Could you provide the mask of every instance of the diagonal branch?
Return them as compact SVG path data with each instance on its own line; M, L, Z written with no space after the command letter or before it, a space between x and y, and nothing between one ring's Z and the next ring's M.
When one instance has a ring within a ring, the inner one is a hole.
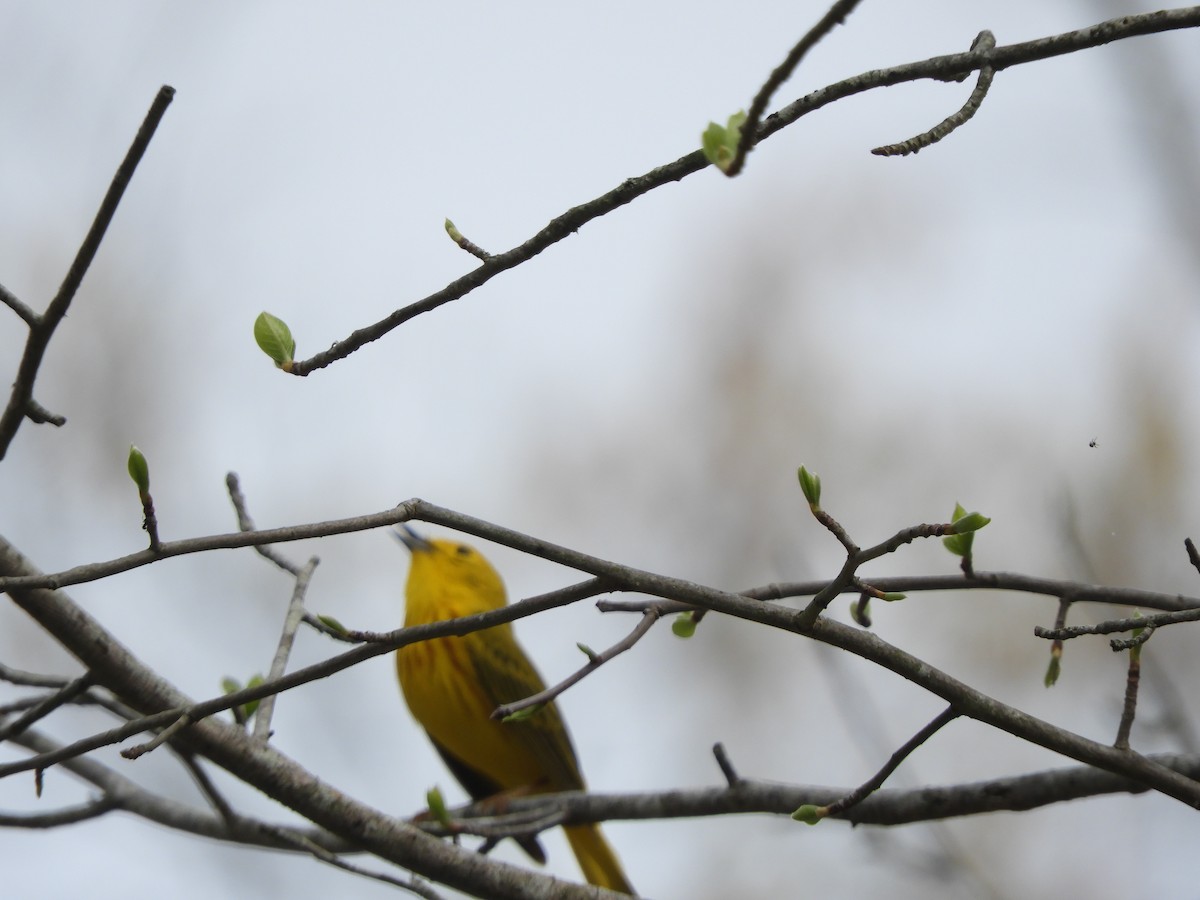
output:
M0 416L0 460L4 457L23 419L34 415L47 421L47 414L33 402L33 386L46 350L56 329L64 317L95 255L128 185L174 95L174 88L164 85L159 91L124 159L118 168L93 222L57 294L31 327L7 407ZM13 307L20 315L21 309Z
M782 63L774 70L755 96L747 113L735 154L725 172L729 178L740 174L748 154L756 142L754 138L770 100L778 88L789 78L807 53L839 24L843 24L845 19L857 6L860 0L837 0L817 24L812 27L787 55Z
M641 619L630 634L602 653L589 652L589 662L557 684L529 697L499 706L491 714L492 719L502 720L519 711L548 703L572 686L618 655L630 649L645 636L662 615L659 607L652 605L645 610Z
M803 117L838 100L874 89L923 80L956 81L985 66L998 70L1097 47L1118 40L1200 26L1200 6L1196 6L1117 18L1078 30L986 51L970 51L862 73L813 92L768 116L754 135L754 146ZM700 150L625 181L608 193L579 205L558 216L521 245L492 256L480 266L427 297L399 309L378 322L359 329L306 360L294 362L289 374L304 376L344 358L415 317L463 297L501 273L522 264L595 220L666 184L678 181L710 165Z
M279 643L267 676L267 680L279 679L284 673L295 637L304 615L304 600L309 581L319 561L314 555L296 577L293 591ZM274 710L277 694L272 694L262 699L256 711L254 735L256 739L264 743L268 742L271 736L270 725Z
M940 141L974 117L989 91L994 75L994 69L990 66L986 65L980 68L976 85L968 99L961 108L928 131L899 143L874 148L871 153L875 155L888 157L913 154ZM994 49L995 40L991 32L985 30L978 35L971 47L973 51Z

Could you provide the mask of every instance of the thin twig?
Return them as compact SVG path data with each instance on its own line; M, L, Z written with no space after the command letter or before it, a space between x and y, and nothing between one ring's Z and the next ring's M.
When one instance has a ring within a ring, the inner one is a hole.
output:
M245 498L241 490L239 478L236 473L231 471L226 475L226 482L227 490L236 513L240 533L251 533L257 530L254 521L249 513ZM268 544L257 544L253 546L257 553L270 561L280 568L294 576L299 576L301 567L276 551Z
M65 416L51 412L31 397L26 402L26 410L25 414L28 419L36 424L50 424L56 427L61 427L67 423Z
M603 652L589 656L589 661L582 667L557 684L529 697L499 706L491 714L491 719L502 720L521 710L546 704L607 662L631 648L643 637L647 634L660 617L659 609L652 606L645 611L642 618L631 632L624 638Z
M68 684L70 680L56 676L47 676L16 669L0 663L0 680L6 681L13 684L32 687L61 688Z
M149 540L149 550L154 553L160 552L161 544L158 529L158 523L152 496L148 490L144 491L139 490L139 496L143 510L143 521L142 528L147 532Z
M780 65L774 70L753 99L742 128L735 154L724 174L732 178L741 172L748 153L756 142L758 128L771 98L775 92L792 74L809 50L843 21L855 8L861 0L837 0L817 24L813 26L791 50Z
M1060 638L1051 643L1050 660L1044 680L1044 685L1048 688L1056 684L1061 671L1061 662L1064 650L1064 643ZM1060 599L1054 625L1056 630L1065 628L1068 614L1072 603L1070 599L1064 597Z
M1191 538L1189 537L1185 539L1185 546L1190 563L1200 572L1200 554Z
M195 757L191 752L178 750L176 756L188 771L202 794L213 809L231 829L235 829L244 821L242 817L236 813Z
M318 557L312 556L296 576L295 583L281 636L266 680L274 680L280 678L285 672L288 658L304 614L304 598L312 575L319 562ZM271 735L270 726L276 700L278 694L272 694L262 699L256 710L254 735L256 739L263 743L268 743Z
M118 168L96 215L57 293L31 328L13 386L8 405L0 417L0 460L4 457L23 419L41 407L32 406L34 382L49 343L56 329L66 314L112 220L128 185L174 95L174 89L163 85L155 98L124 159Z
M994 70L991 66L985 65L979 69L976 85L965 104L956 112L928 131L922 134L899 143L873 148L871 154L888 157L915 154L920 150L940 141L970 120L978 111L990 88L994 75ZM990 31L985 30L979 33L971 47L971 51L986 52L995 48L995 39Z
M233 825L225 815L218 817L148 791L94 759L76 758L64 761L63 767L73 775L97 787L118 808L147 820L179 831L247 846L290 849L276 838L265 837L263 823L246 819L229 812ZM283 826L276 826L298 833L328 849L345 853L353 848L343 840L317 828L294 829ZM15 740L17 744L40 754L61 750L61 745L31 728ZM209 798L216 806L219 796L213 788ZM178 754L187 764L186 754Z
M1122 712L1118 730L1114 745L1118 749L1127 750L1131 747L1129 740L1136 713L1138 691L1140 680L1140 662L1141 644L1129 648L1129 660L1125 693ZM1148 639L1153 630L1148 628L1139 635Z
M445 229L453 241L462 249L484 262L490 259L492 255L481 247L471 241L463 235L450 219L445 219Z
M24 303L5 287L0 284L0 301L14 312L32 329L37 327L39 323L37 313L30 307Z
M127 759L133 760L155 749L173 737L181 730L192 724L192 718L185 712L148 742L125 749L121 751L121 756Z
M27 814L0 813L0 827L10 827L30 829L49 829L94 819L121 808L120 804L111 797L102 796L94 800L74 806L60 809L52 812Z
M0 743L11 739L36 722L88 690L96 682L90 672L85 672L82 676L70 682L37 703L21 715L0 727Z
M740 784L741 780L728 755L723 743L718 742L713 745L712 751L717 764L726 780L727 785L731 788L735 788Z
M1040 638L1054 640L1068 640L1087 635L1100 635L1131 631L1141 628L1157 628L1169 625L1200 620L1200 609L1193 608L1106 621L1092 625L1081 625L1050 629L1035 626L1034 635Z
M282 828L263 825L264 829L276 837L280 842L291 846L296 850L307 853L321 862L358 876L382 882L400 888L426 900L443 900L443 895L415 878L402 879L382 873L373 872L350 863L304 836Z
M801 614L801 621L806 624L813 623L837 596L848 591L865 591L881 599L886 592L873 585L869 585L857 578L856 573L861 566L884 555L892 553L901 547L918 539L943 536L956 533L954 524L923 524L902 529L891 537L872 547L861 550L844 529L830 514L820 507L812 507L813 514L823 526L832 533L847 551L847 558L838 574L825 586L817 592ZM963 572L969 578L973 576Z
M919 731L908 741L892 754L887 763L869 780L833 803L824 808L823 816L840 815L859 804L878 789L904 760L942 728L961 714L951 705Z
M1114 639L1110 641L1110 647L1114 652L1131 651L1140 647L1148 641L1156 629L1154 625L1148 625L1127 639Z

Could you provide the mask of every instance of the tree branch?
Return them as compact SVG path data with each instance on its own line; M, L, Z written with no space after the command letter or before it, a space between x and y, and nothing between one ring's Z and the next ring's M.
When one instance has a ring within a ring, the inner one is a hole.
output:
M790 104L768 117L754 135L755 146L804 116L838 100L871 90L919 80L954 81L988 65L995 71L1096 47L1118 40L1200 26L1200 7L1191 7L1117 18L1075 31L985 51L979 50L931 58L920 62L866 72L817 90ZM628 179L606 194L571 209L557 217L521 245L490 257L479 267L419 301L399 309L377 323L359 329L309 359L294 362L288 372L302 377L348 356L415 317L463 297L501 273L527 261L590 222L658 188L696 173L710 165L699 149L637 177Z
M304 597L312 574L319 561L314 555L296 577L295 583L281 636L266 681L277 679L284 674L295 637L304 615ZM277 694L271 694L264 698L256 709L254 734L257 740L266 743L271 737L270 725L273 714Z
M0 460L4 457L22 421L34 410L42 410L33 401L32 390L45 352L56 329L64 317L95 255L128 185L174 95L174 89L164 85L159 91L148 112L124 159L118 168L93 222L59 290L46 309L32 324L7 407L0 416ZM48 415L42 411L36 414L45 420ZM21 310L10 302L9 306L21 314Z

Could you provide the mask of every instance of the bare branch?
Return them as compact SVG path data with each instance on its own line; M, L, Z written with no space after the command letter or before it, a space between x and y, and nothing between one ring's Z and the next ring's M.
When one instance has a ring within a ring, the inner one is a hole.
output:
M1189 560L1196 569L1200 572L1200 553L1198 553L1195 545L1190 537L1185 539L1185 546Z
M55 414L30 397L26 402L25 414L28 419L36 424L50 424L56 427L61 427L66 424L66 418L59 414Z
M988 65L997 70L1060 56L1128 38L1200 26L1200 6L1118 18L1072 32L997 48L987 53L977 51L943 56L890 68L872 70L812 92L766 118L753 137L754 146L803 117L833 102L870 90L926 79L944 81L957 80ZM523 263L582 228L587 223L629 203L648 192L696 173L710 165L699 149L675 161L625 181L612 191L562 213L520 246L492 256L479 267L423 299L399 309L377 323L359 329L308 360L293 362L290 374L304 376L348 356L415 317L463 297L501 273Z
M31 329L38 326L38 315L4 286L0 284L0 301L14 311Z
M643 616L631 633L602 653L589 655L588 663L559 683L529 697L499 706L491 714L492 719L502 720L521 710L549 703L571 686L577 683L604 664L632 647L645 636L661 616L660 610L652 605L644 612Z
M298 829L253 821L232 814L217 816L199 811L182 803L154 794L95 760L84 758L75 758L64 762L61 766L77 777L99 788L107 799L120 809L172 829L232 843L287 850L289 846L278 835L279 831L291 832L335 852L345 852L351 848L347 843L326 832L314 828ZM42 755L50 754L62 748L59 744L31 728L16 739L15 743ZM201 770L188 767L194 773Z
M916 154L920 150L940 141L972 118L979 109L989 90L994 76L994 70L991 66L985 65L980 68L976 85L965 104L956 112L927 132L899 143L873 148L872 154L886 157ZM984 30L977 36L971 47L971 51L987 51L995 48L995 39L991 32Z
M28 709L25 713L0 727L0 743L11 739L64 704L71 702L74 698L85 692L93 685L94 680L89 672L70 682Z
M0 827L12 827L28 829L47 829L80 822L100 817L121 807L116 801L107 797L102 797L95 800L50 812L22 814L14 813L0 814Z
M121 756L132 761L155 749L171 739L194 722L186 710L150 741L121 751Z
M45 352L56 329L64 317L95 255L128 185L174 95L174 89L164 85L159 91L114 178L62 284L42 315L38 316L32 324L7 407L0 416L0 460L4 457L23 419L27 417L49 421L54 420L33 402L33 387Z
M245 498L241 490L239 478L236 473L231 471L226 475L226 486L237 516L239 531L245 533L257 531L255 524L249 513ZM259 554L293 576L299 576L301 568L298 564L292 562L266 544L257 544L253 547Z
M16 669L0 663L0 680L6 681L10 683L24 686L54 688L56 689L64 687L69 683L68 679L57 676L48 676Z
M872 778L833 803L822 808L821 816L838 816L862 802L881 787L886 780L904 760L938 731L959 716L953 707L948 707L895 752L891 756L888 761Z
M386 883L428 900L442 900L442 895L415 878L403 879L381 873L372 872L347 862L332 852L293 830L278 828L272 830L282 843L307 854L326 864L358 876Z
M1129 740L1136 713L1137 699L1140 680L1140 652L1141 648L1140 644L1130 648L1126 687L1122 713L1114 746L1119 749L1129 749L1130 745ZM1141 634L1147 639L1152 631L1148 629Z
M831 805L849 793L850 788L831 786L798 785L739 778L734 785L627 794L585 794L574 792L510 798L506 805L512 817L498 816L484 803L451 810L455 823L464 823L478 815L488 818L491 833L506 836L527 832L531 815L556 809L564 822L597 822L619 820L655 820L757 813L787 815L803 804ZM1005 811L1022 811L1085 798L1117 793L1143 794L1145 785L1087 766L1077 766L984 781L906 789L880 789L857 805L831 817L857 825L894 826ZM1154 754L1148 759L1185 777L1200 777L1200 755ZM447 834L437 822L427 821L421 825L431 833Z
M719 767L726 780L727 785L732 788L737 786L741 781L728 755L723 743L718 742L713 745L712 751Z
M0 576L0 592L33 588L58 588L94 581L172 557L213 550L252 547L362 531L392 525L418 517L419 511L430 510L446 514L445 519L425 518L431 523L440 524L571 567L585 569L568 561L573 556L556 553L557 548L511 530L470 517L458 515L415 498L383 511L349 518L263 530L214 535L163 543L157 553L144 550L111 560L82 565L51 574ZM1200 598L1135 589L1101 586L1006 572L975 572L970 576L951 575L872 578L872 585L882 591L903 593L977 589L1010 590L1067 598L1074 602L1095 602L1164 610L1200 610ZM826 589L831 582L827 581L777 584L742 591L743 596L766 600L812 595ZM604 601L601 608L643 612L648 604ZM664 607L664 615L689 608L686 604L680 607ZM849 584L842 592L857 592L860 588Z
M775 92L792 74L809 50L837 26L844 23L845 18L856 8L860 0L837 0L817 24L812 27L787 55L784 60L771 74L752 101L742 128L736 152L724 174L730 177L738 175L743 167L748 153L756 142L756 134L771 98Z
M1169 625L1200 620L1200 609L1192 608L1177 611L1130 617L1103 622L1093 625L1083 625L1049 629L1035 626L1034 635L1040 638L1054 640L1068 640L1087 635L1099 635L1130 631L1141 628L1153 629ZM1116 649L1128 649L1125 647L1117 647Z
M280 678L284 673L297 631L304 615L304 598L310 579L319 561L314 555L296 577L293 591L279 643L266 680L270 681ZM264 697L257 708L255 718L255 738L264 743L268 742L271 736L270 725L273 714L277 693Z

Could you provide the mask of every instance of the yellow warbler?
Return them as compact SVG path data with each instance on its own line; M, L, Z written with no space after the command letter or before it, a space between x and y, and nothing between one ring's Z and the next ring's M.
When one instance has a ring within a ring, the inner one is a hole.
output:
M543 681L515 639L510 623L465 635L434 639L402 647L396 653L397 673L406 704L456 778L475 800L506 792L544 793L586 788L567 730L553 701L523 720L505 723L491 719L492 710L545 689ZM413 554L406 589L405 627L474 614L506 605L505 585L492 565L475 548L448 540L424 539L406 526L395 532ZM634 892L609 844L594 823L563 828L587 882L630 894ZM546 856L535 837L518 839L521 846L541 864Z

